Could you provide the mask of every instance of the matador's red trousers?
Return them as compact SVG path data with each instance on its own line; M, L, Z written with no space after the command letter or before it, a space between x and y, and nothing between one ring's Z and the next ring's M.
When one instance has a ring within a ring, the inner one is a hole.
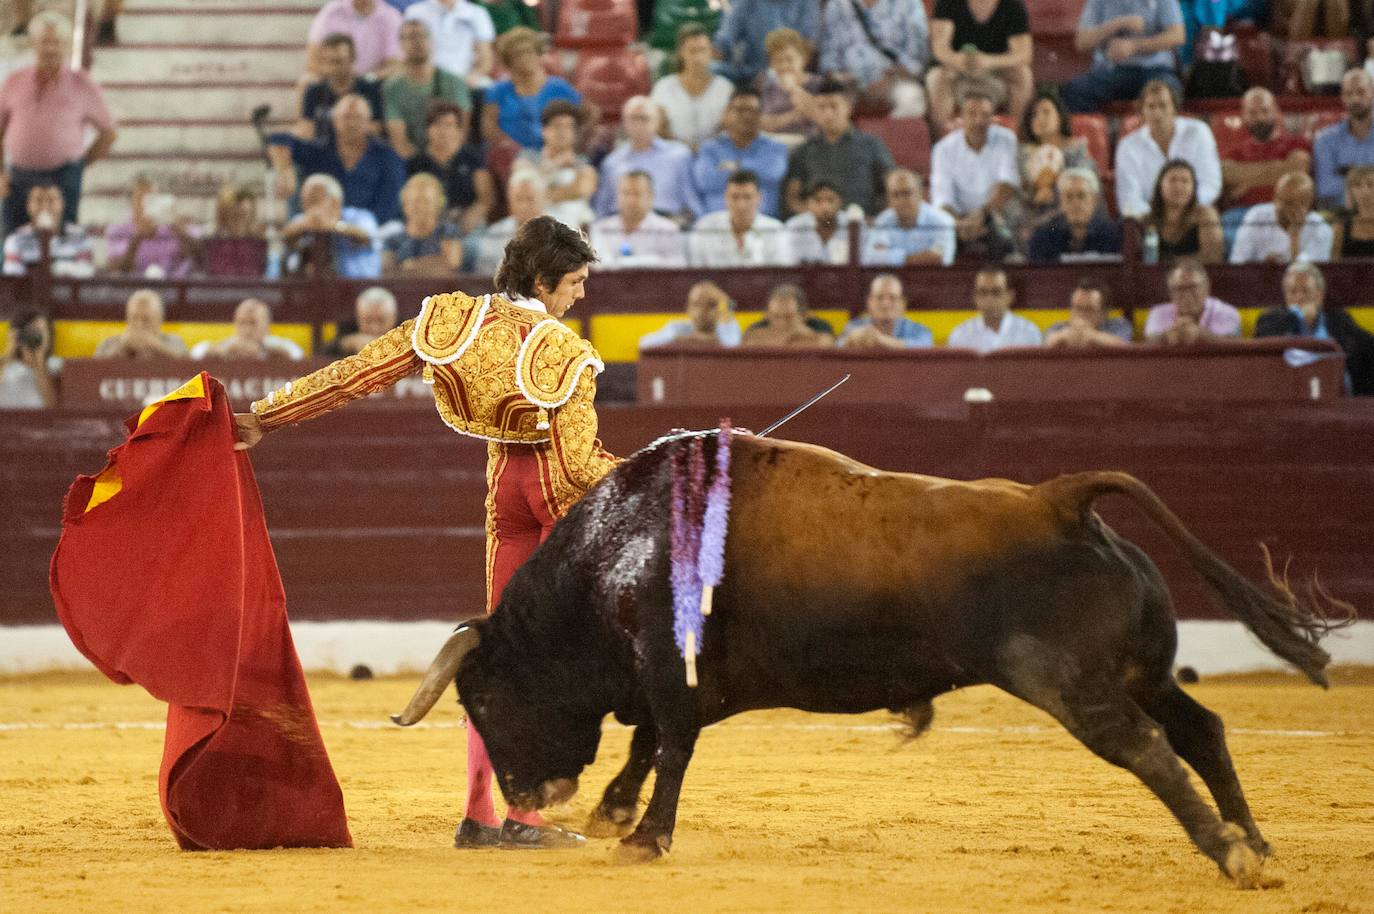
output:
M552 453L543 446L502 444L490 447L488 465L486 568L487 578L487 613L495 608L506 585L514 573L549 534L559 515L552 484ZM493 771L483 741L469 720L467 750L468 790L465 816L485 824L498 824L492 797ZM510 808L508 818L529 824L543 824L542 817L536 812L523 813Z

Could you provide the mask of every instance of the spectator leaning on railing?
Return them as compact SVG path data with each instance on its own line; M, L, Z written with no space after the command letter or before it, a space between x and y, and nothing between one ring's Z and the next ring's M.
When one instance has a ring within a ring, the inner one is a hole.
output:
M1083 277L1070 295L1070 319L1053 324L1045 330L1044 341L1045 348L1092 348L1096 347L1117 348L1129 346L1134 332L1131 323L1123 317L1108 317L1111 304L1109 289L1099 281L1090 277Z
M174 334L163 332L164 306L161 297L151 289L140 289L131 294L126 303L125 328L122 332L107 338L100 343L94 353L94 358L125 359L178 359L186 357L187 349L182 339Z
M54 407L57 402L57 378L62 368L62 360L52 355L52 331L50 319L40 312L26 311L18 314L11 320L4 354L0 358L0 410L41 409Z
M8 275L24 275L30 268L43 260L46 243L49 268L54 275L77 278L90 277L94 272L92 247L84 229L73 223L62 224L63 206L62 192L55 184L36 184L27 193L27 213L30 221L6 237L3 247L3 274Z
M955 327L948 338L947 345L953 348L967 348L983 353L1007 347L1032 347L1042 345L1042 334L1036 324L1010 311L1016 295L1010 286L1006 272L998 266L988 266L979 270L974 277L974 304L978 314Z
M321 355L334 358L357 354L364 346L396 327L398 323L398 307L394 295L383 287L370 287L362 292L355 301L353 318L340 321L336 335L322 350Z
M300 346L287 339L271 335L271 308L265 303L253 297L241 302L236 308L233 321L234 331L230 337L217 342L203 341L191 348L190 355L191 359L216 358L239 359L273 359L300 360L304 354Z
M1145 327L1147 341L1172 345L1182 345L1240 337L1240 315L1236 308L1210 295L1210 282L1204 266L1195 260L1180 260L1170 271L1167 280L1171 301L1150 308Z
M659 330L641 337L638 348L646 349L667 345L686 345L712 347L735 347L741 344L741 330L734 313L733 302L714 282L705 281L694 284L689 291L686 306L686 318L674 320Z
M901 349L930 347L933 343L933 334L927 327L906 317L907 302L901 281L893 274L880 274L871 280L866 301L866 313L849 321L838 341L840 347Z
M1293 263L1286 271L1283 278L1284 306L1268 309L1259 316L1255 330L1255 337L1295 336L1332 340L1340 346L1346 357L1346 369L1352 392L1356 395L1374 395L1374 336L1359 326L1344 308L1325 304L1326 281L1319 268L1309 263Z
M43 183L59 186L63 201L61 224L76 223L84 168L107 154L116 139L115 123L105 105L101 91L88 74L65 66L71 34L69 21L57 14L46 10L34 16L29 26L35 49L35 64L13 72L0 88L0 146L3 150L4 167L0 167L0 197L5 197L2 232L11 232L28 221L26 209L30 189ZM86 146L87 127L95 129L94 140Z
M798 285L787 283L775 287L770 294L766 307L766 316L749 327L743 336L742 345L749 346L828 348L834 345L833 329L822 319L808 315L805 293Z

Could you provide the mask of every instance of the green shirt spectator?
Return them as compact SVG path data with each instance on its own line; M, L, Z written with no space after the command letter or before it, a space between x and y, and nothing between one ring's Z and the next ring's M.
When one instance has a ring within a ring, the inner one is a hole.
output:
M472 105L471 91L463 78L437 66L432 59L432 40L429 28L423 20L407 19L401 29L402 63L395 76L386 80L382 87L383 114L389 139L393 147L402 158L409 158L426 146L426 115L430 104L437 100L454 103L465 112L470 112Z
M517 26L524 26L538 31L542 28L535 8L522 0L493 0L493 2L483 2L475 0L476 4L486 9L493 23L497 36Z

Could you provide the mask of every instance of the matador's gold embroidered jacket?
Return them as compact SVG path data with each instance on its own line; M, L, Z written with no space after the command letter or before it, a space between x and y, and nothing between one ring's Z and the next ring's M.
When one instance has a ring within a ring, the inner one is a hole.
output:
M357 355L344 358L286 385L251 405L266 431L314 418L351 401L385 389L418 371L432 387L438 414L456 432L490 441L494 450L507 444L532 445L548 451L555 497L560 515L616 463L597 438L597 418L594 410L595 378L605 367L592 345L547 313L513 304L497 294L474 299L457 291L425 298L419 315L366 345Z

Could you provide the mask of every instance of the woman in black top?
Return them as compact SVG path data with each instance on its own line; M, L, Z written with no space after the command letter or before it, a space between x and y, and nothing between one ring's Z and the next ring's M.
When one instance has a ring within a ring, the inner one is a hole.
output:
M1374 166L1356 166L1346 174L1345 183L1346 207L1334 228L1332 260L1374 258Z
M1144 221L1145 231L1153 230L1157 233L1159 262L1166 263L1181 257L1191 257L1205 264L1222 263L1224 256L1224 240L1219 216L1214 208L1200 203L1197 197L1197 183L1193 166L1180 158L1166 162L1157 179L1149 213Z
M952 117L961 84L971 80L998 91L1005 100L1007 112L1013 123L1020 122L1034 90L1031 68L1033 46L1027 9L1022 0L937 0L931 19L931 44L933 64L926 78L930 112L938 136L945 132Z
M496 202L496 187L479 145L463 143L464 112L457 105L445 100L431 101L426 117L426 147L407 162L408 176L426 172L435 176L442 186L448 207L447 218L459 225L464 255L464 269L472 269L478 244L478 236L486 226Z

